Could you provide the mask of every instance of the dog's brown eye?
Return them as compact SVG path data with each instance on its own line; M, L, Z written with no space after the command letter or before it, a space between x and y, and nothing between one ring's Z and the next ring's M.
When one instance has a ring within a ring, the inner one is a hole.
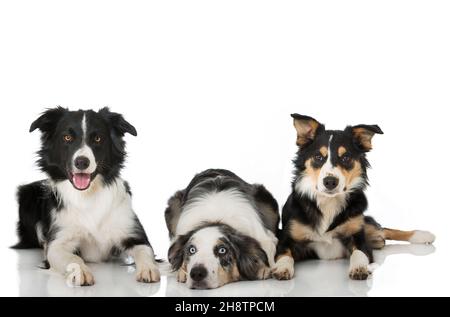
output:
M341 158L341 159L343 163L348 163L352 160L351 159L349 156L345 155Z
M64 135L64 136L63 138L65 142L69 142L68 143L73 141L73 137L70 135Z
M321 154L317 154L314 156L314 160L317 162L321 162L325 159L324 158Z
M102 141L101 137L99 136L95 136L94 141L94 142L99 143Z

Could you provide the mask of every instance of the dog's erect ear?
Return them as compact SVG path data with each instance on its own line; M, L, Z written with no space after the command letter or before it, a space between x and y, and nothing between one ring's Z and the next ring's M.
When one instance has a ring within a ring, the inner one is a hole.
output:
M245 236L235 232L227 237L231 243L233 247L233 251L235 252L237 261L237 265L241 278L245 280L258 280L258 274L263 267L268 267L269 265L267 256L265 252L257 241L251 237Z
M60 107L49 109L42 113L40 117L33 122L30 127L29 132L32 132L37 129L44 133L49 133L55 129L59 121L62 117L68 110L64 108Z
M352 132L355 143L359 148L366 152L369 152L372 148L372 139L375 134L383 134L383 132L378 125L359 125L351 127L351 132Z
M99 114L100 114L105 117L107 121L111 124L111 126L118 135L122 137L123 136L127 133L128 133L134 136L137 136L137 132L134 126L127 122L121 114L113 112L110 111L109 108L106 107L99 110Z
M291 116L294 120L294 126L297 131L297 146L303 147L313 141L314 139L320 131L325 130L325 126L313 118L311 117L298 114L291 114Z
M168 259L174 271L179 270L183 264L184 260L186 243L189 241L189 235L185 234L187 235L182 235L177 238L172 244L169 249L168 254Z

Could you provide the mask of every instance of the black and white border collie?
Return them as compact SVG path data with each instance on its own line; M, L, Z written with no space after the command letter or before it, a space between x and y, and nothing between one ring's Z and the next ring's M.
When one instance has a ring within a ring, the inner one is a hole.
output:
M242 280L261 280L269 278L274 263L277 241L276 234L279 222L278 204L271 194L261 185L255 185L249 184L230 171L217 169L211 169L196 175L186 189L176 192L170 199L165 214L166 222L172 243L169 252L168 257L173 269L177 272L177 280L182 283L187 283L188 288L201 289L217 288L231 282Z
M152 248L144 230L132 208L130 188L126 182L120 178L120 171L123 166L126 154L123 136L127 133L137 136L136 129L119 114L104 108L98 111L70 111L62 107L46 110L31 126L30 133L37 129L42 132L38 166L48 175L48 179L21 186L18 191L19 214L18 231L19 241L15 248L19 249L32 248L43 248L47 265L51 268L67 275L68 282L75 286L94 285L94 277L85 262L94 262L105 261L116 255L126 254L134 258L136 266L137 281L147 283L159 281L160 276Z
M368 204L364 191L368 184L367 169L370 167L365 154L372 149L372 136L384 133L377 125L364 125L350 126L342 131L334 131L326 130L324 125L310 117L297 114L292 114L297 134L297 143L299 150L295 161L295 176L292 186L292 192L283 208L282 219L283 226L277 251L277 260L273 273L276 279L291 279L294 275L294 262L310 258L329 260L350 257L349 278L357 280L367 279L370 273L368 267L373 261L372 249L381 249L387 240L408 241L412 243L432 243L436 237L427 231L402 231L383 228L370 217L363 216Z

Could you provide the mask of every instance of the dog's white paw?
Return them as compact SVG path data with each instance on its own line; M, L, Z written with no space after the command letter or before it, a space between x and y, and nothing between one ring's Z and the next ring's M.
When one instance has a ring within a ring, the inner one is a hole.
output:
M280 280L291 280L294 276L294 261L292 257L287 256L283 256L277 261L272 269L272 276L277 279Z
M350 264L349 275L350 279L355 280L366 280L369 276L371 273L369 269L369 260L367 256L361 251L359 250L355 250L352 254L350 258Z
M435 240L435 235L430 232L427 231L415 230L414 233L409 240L410 243L417 244L430 244L434 242Z
M95 281L93 275L85 265L81 265L77 263L70 263L66 268L66 281L67 285L72 287L75 286L90 286L94 285Z
M155 264L147 264L149 265L144 265L141 267L137 268L136 273L136 279L138 282L145 283L155 283L160 281L160 272L158 268Z

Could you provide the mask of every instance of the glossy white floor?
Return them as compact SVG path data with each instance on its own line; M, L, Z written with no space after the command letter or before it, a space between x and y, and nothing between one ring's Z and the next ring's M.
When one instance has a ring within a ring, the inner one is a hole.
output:
M10 282L10 287L3 287L1 295L14 296L169 296L229 296L233 297L250 296L272 297L293 296L423 296L444 295L443 288L435 286L449 283L446 273L446 268L440 265L440 258L447 249L439 248L438 241L436 245L389 245L384 249L375 253L377 268L369 281L350 281L347 276L347 261L308 261L297 265L295 278L291 281L279 281L273 280L250 282L241 282L228 285L219 289L200 291L187 289L185 285L177 283L173 275L168 270L167 264L161 264L163 274L161 283L149 285L141 284L134 281L133 267L115 263L90 264L96 279L96 285L91 287L71 288L66 285L62 276L53 272L38 269L42 256L39 250L28 250L24 251L6 250L1 251L3 261L8 270L3 270L6 280Z

